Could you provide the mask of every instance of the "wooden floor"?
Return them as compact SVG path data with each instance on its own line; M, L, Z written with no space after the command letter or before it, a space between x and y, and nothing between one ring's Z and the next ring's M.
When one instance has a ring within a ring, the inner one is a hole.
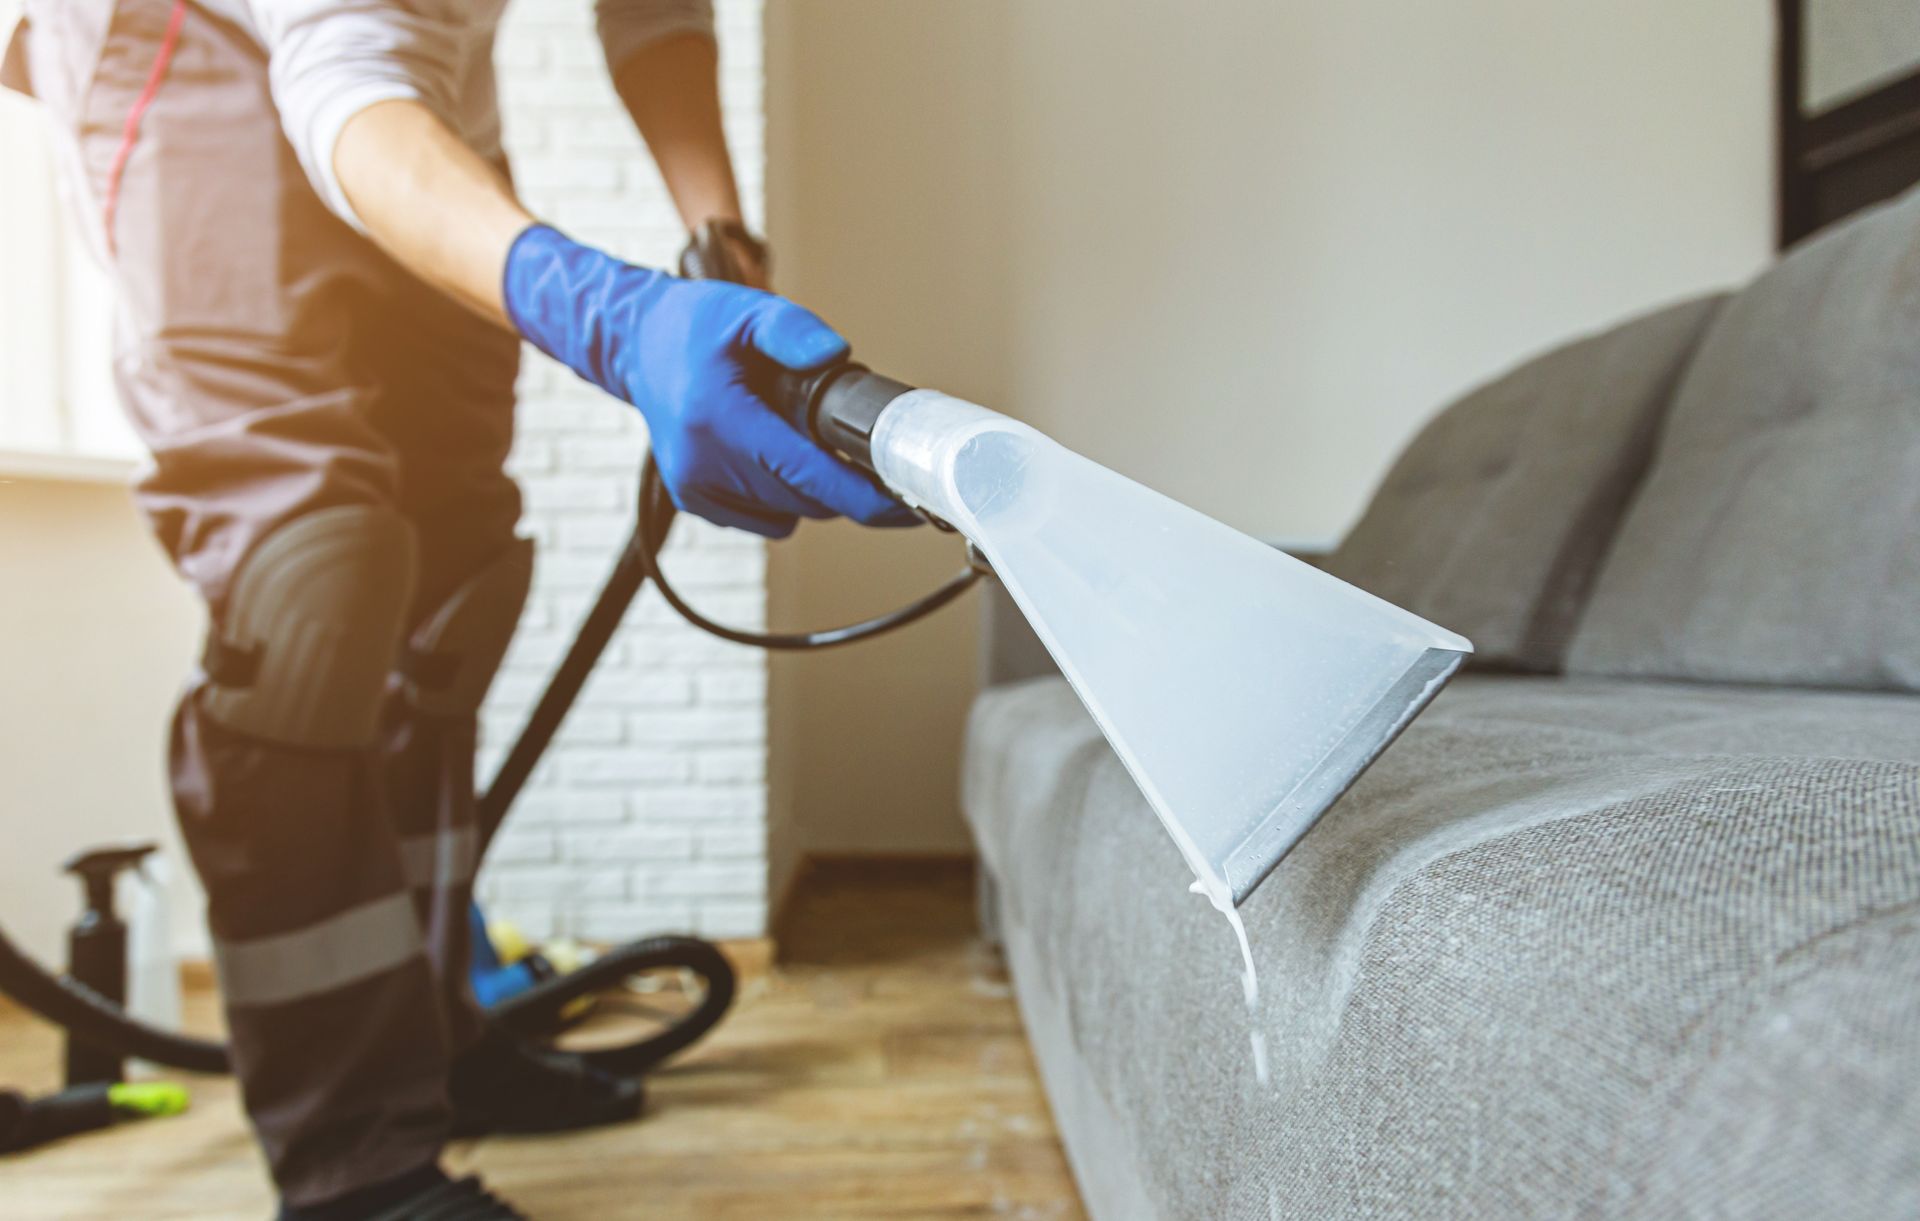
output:
M831 1218L1081 1218L1081 1211L999 960L974 937L970 871L959 865L888 865L821 867L804 884L793 910L781 966L747 984L733 1013L712 1037L652 1081L646 1117L622 1128L565 1137L487 1141L459 1146L449 1158L456 1168L478 1167L496 1188L537 1219L646 1217L658 1221L819 1221ZM272 1204L228 1080L197 1080L190 1114L94 1134L0 1162L0 1218L265 1218ZM0 1010L0 1083L37 1090L54 1085L58 1043L52 1031L10 1010ZM209 1029L211 997L191 997L192 1019Z

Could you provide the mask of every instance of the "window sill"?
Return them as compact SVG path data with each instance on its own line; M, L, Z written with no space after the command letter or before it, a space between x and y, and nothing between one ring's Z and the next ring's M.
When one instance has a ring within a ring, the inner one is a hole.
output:
M126 484L140 465L134 458L94 456L69 453L0 449L0 482L16 479L57 482Z

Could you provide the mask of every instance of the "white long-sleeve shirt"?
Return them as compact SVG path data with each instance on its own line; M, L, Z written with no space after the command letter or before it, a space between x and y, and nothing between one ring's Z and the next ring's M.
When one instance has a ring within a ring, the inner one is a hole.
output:
M285 131L306 173L330 208L356 227L361 227L333 171L333 152L340 131L354 114L380 101L409 98L428 106L479 154L491 158L499 156L501 134L492 57L496 30L507 0L200 0L201 6L250 30L268 54L271 91ZM652 41L684 32L712 33L712 0L595 0L598 29L610 71Z

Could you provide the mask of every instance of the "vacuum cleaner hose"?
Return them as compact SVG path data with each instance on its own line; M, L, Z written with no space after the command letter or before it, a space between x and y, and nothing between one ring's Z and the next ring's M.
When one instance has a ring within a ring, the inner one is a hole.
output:
M808 651L858 642L907 625L951 603L980 579L981 573L970 567L955 574L931 592L895 611L841 627L787 633L750 631L714 622L689 604L672 585L663 572L655 548L640 547L633 550L645 574L671 608L687 622L706 633L729 641L771 651ZM658 520L670 517L673 508L654 460L649 455L643 467L638 535L651 535Z
M489 1019L522 1036L542 1039L564 1024L564 1011L578 999L613 988L644 972L677 968L691 971L701 979L705 991L694 1009L657 1034L634 1043L586 1053L588 1061L609 1072L629 1076L648 1070L698 1040L718 1023L737 993L737 978L730 963L716 946L692 937L663 935L616 947L579 970L546 981L488 1010ZM71 978L50 974L0 931L0 991L42 1018L67 1030L79 1039L127 1056L186 1072L221 1075L231 1071L229 1052L223 1043L163 1030L132 1017L123 1008Z
M490 1020L523 1037L546 1037L566 1022L564 1012L577 998L620 986L625 980L647 971L676 967L694 971L704 982L704 995L692 1011L652 1037L617 1047L581 1053L591 1065L619 1076L639 1075L696 1041L721 1019L737 992L737 979L731 964L715 945L693 937L660 936L617 947L574 972L548 979L490 1008Z
M225 1044L162 1030L137 1020L118 1005L70 977L52 975L27 956L0 929L0 990L43 1019L67 1029L78 1039L128 1056L183 1071L208 1074L223 1074L231 1070Z

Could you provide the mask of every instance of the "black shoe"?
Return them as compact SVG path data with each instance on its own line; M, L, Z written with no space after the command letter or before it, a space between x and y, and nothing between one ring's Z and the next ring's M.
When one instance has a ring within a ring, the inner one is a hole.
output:
M452 1181L433 1163L358 1189L324 1203L301 1206L282 1205L275 1221L526 1221L524 1215L485 1191L475 1177Z
M447 1181L369 1218L369 1221L529 1221L526 1215L488 1192L477 1177L469 1176L462 1179Z
M592 1068L578 1055L525 1045L505 1033L489 1032L480 1043L454 1061L448 1088L455 1112L453 1134L458 1139L497 1134L547 1133L580 1129L628 1121L641 1113L645 1094L640 1080L617 1077Z

